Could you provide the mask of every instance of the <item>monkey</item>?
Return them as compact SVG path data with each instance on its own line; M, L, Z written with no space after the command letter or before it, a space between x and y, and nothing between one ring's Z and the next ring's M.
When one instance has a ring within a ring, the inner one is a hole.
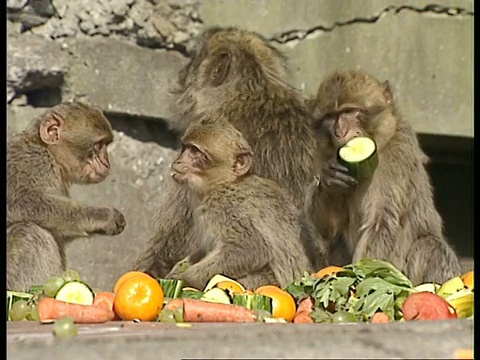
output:
M315 171L317 145L312 125L312 118L305 94L288 84L288 68L285 56L271 45L259 34L242 29L226 27L214 27L206 30L199 37L188 64L180 71L172 93L174 97L172 105L175 115L169 125L171 129L180 135L202 115L215 119L224 117L244 136L251 146L256 158L252 168L256 174L274 181L291 192L297 206L303 207L306 189ZM157 277L164 277L176 263L192 252L198 245L193 228L189 193L173 181L166 184L162 197L156 210L153 233L143 251L134 263L134 268ZM319 250L317 267L321 264L325 246L322 240L317 240Z
M79 237L87 237L94 234L113 235L121 234L126 225L124 215L115 208L88 206L69 198L69 189L72 184L97 184L104 180L109 174L111 166L106 147L113 141L113 133L110 123L101 110L79 102L66 102L52 107L33 119L24 131L9 138L7 142L7 289L25 291L32 285L41 284L51 277L61 275L66 269L65 245Z
M337 70L330 74L320 83L315 99L312 103L312 111L319 149L320 169L320 182L312 204L311 216L320 232L328 239L343 235L347 243L354 263L364 258L373 258L389 261L400 270L415 284L426 282L442 283L460 273L459 261L453 249L444 237L442 219L434 204L433 190L426 166L429 159L421 148L416 134L410 123L403 119L395 102L388 81L382 82L366 72L350 70ZM374 139L377 147L378 165L370 178L363 180L355 179L337 160L337 150L355 136L367 136Z
M208 280L216 274L221 274L236 279L249 289L255 289L263 285L278 285L282 288L303 275L305 271L311 272L315 269L308 257L303 243L312 244L317 232L310 222L306 222L304 212L295 205L292 194L272 180L258 176L252 172L254 157L252 149L240 131L236 129L225 119L206 120L192 124L186 131L181 140L183 150L171 166L173 180L187 188L191 195L194 232L199 239L199 248L175 265L166 278L183 279L188 285L198 288L204 288ZM184 263L188 265L185 271L181 272Z

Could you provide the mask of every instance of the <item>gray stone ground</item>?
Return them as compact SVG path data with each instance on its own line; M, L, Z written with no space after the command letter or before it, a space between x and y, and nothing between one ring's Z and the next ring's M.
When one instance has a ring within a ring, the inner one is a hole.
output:
M51 331L51 325L40 325L30 322L7 322L7 358L15 360L44 359L87 360L98 360L113 359L118 360L137 359L141 360L184 359L257 358L261 359L288 358L323 359L371 358L422 359L455 359L456 350L473 349L473 322L469 320L455 320L451 321L425 321L389 324L238 324L194 324L190 327L180 328L174 324L154 323L112 322L105 324L79 326L79 333L74 339L56 339Z

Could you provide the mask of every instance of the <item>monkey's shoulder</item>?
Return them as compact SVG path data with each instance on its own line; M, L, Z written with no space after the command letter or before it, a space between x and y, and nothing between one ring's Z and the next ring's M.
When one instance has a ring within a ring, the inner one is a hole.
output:
M286 207L289 203L293 204L293 199L289 192L274 181L266 178L252 174L247 177L237 182L221 186L216 189L205 199L204 203L214 207L220 205L227 208L236 207L245 207L249 209L253 206L255 207L270 206L273 204L284 204Z

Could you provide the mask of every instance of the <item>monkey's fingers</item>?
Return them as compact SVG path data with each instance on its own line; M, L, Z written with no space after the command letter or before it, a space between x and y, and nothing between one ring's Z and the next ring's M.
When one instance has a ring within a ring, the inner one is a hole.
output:
M324 173L324 179L323 183L327 186L331 187L332 186L336 186L344 188L348 188L357 184L359 184L357 180L351 176L337 170L333 170L325 169L323 175Z
M327 165L327 169L331 171L338 171L343 173L347 173L349 172L348 168L336 162L328 162Z

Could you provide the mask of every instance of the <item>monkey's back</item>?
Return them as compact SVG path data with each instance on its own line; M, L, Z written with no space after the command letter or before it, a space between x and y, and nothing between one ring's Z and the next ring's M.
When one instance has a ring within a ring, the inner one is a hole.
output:
M61 174L59 168L54 165L53 159L46 148L29 140L21 133L8 141L7 146L7 200L9 206L12 205L28 192L43 192L48 191L54 193L61 193Z

